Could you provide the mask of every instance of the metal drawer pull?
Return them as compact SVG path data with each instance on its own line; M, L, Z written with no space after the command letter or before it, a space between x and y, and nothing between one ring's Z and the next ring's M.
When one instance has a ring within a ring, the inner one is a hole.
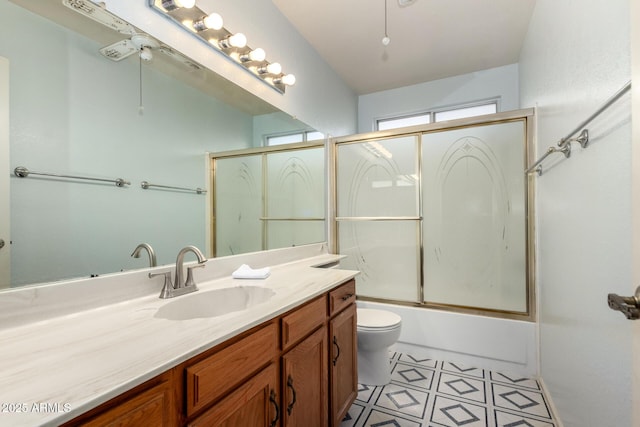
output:
M296 392L294 387L293 386L293 380L291 376L290 374L287 381L287 386L291 389L292 393L292 399L291 403L287 406L287 412L290 416L294 405L296 402Z
M351 293L349 293L342 297L342 300L345 301L349 299L355 295Z
M610 293L607 299L609 307L613 310L619 311L623 313L628 320L636 320L640 318L640 285L636 290L634 296L628 297L623 297L616 294Z
M275 418L271 421L270 426L270 427L274 427L276 426L279 419L280 414L279 413L279 406L278 406L276 398L277 398L276 394L274 390L271 390L269 401L274 405L275 409Z
M336 347L337 349L337 353L335 357L332 362L333 362L333 366L336 366L337 361L340 355L340 348L338 344L336 336L334 336L333 339L333 343Z

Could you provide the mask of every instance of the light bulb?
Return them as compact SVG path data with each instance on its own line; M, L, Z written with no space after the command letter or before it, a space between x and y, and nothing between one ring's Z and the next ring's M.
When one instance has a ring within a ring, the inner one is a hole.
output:
M253 61L264 61L266 57L266 55L265 51L261 48L256 48L249 53L249 59Z
M220 30L223 26L223 20L221 16L217 13L213 13L193 23L193 28L197 31L203 31L207 29Z
M389 37L385 35L386 36L382 39L382 43L384 46L388 46L390 43L390 39Z
M168 11L171 11L180 8L185 8L189 9L194 7L196 0L162 0L162 7Z
M246 36L241 33L237 33L229 37L229 42L231 46L238 48L242 48L246 46L247 42Z
M284 75L281 79L282 83L288 86L292 86L295 84L296 80L295 76L292 74L286 74L288 75Z
M219 41L218 44L221 48L226 49L233 47L238 48L242 48L246 46L247 42L246 36L241 33L237 33Z
M282 70L282 68L280 64L276 62L275 62L267 65L266 70L267 73L272 74L280 74Z
M189 9L194 7L196 2L196 0L174 0L174 2L178 8L179 7L183 8L187 8Z
M240 55L239 58L241 62L245 62L252 61L261 62L265 60L266 56L266 54L264 50L260 48L257 48L251 51L251 52Z

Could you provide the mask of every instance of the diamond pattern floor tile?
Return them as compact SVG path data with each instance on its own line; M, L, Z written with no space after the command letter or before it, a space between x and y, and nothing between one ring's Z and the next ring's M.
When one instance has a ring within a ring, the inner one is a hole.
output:
M395 352L390 355L391 382L384 386L368 386L359 384L358 396L340 427L388 426L431 427L558 427L538 381L533 378L525 378L514 374L489 371L455 362L439 361Z

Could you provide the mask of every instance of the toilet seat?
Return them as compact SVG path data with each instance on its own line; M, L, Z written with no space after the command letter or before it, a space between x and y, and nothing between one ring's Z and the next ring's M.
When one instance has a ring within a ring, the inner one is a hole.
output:
M389 311L373 309L365 309L357 308L357 329L364 331L383 331L392 330L400 327L401 321L401 317L398 315Z

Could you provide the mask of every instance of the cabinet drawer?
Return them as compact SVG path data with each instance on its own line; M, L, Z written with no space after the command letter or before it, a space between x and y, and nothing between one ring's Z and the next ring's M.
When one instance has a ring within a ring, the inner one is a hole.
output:
M346 283L340 286L329 293L329 300L330 316L332 316L356 301L355 280L352 279Z
M190 416L205 406L221 397L226 393L241 383L260 368L264 366L277 355L278 327L274 322L267 326L207 358L186 368L186 390L187 398L186 407L187 415Z
M292 345L309 334L325 321L327 309L326 295L307 304L282 318L282 341L283 351Z

